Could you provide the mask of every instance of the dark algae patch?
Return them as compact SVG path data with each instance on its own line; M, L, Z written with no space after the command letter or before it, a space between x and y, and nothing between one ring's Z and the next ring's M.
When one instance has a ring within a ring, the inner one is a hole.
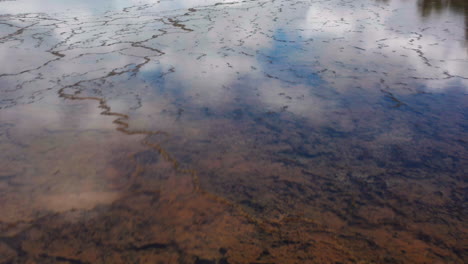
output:
M0 1L0 209L0 263L185 263L189 264L292 263L468 263L467 207L468 139L468 7L465 1L342 0L282 1L210 1L64 1L48 0L39 6L35 1Z

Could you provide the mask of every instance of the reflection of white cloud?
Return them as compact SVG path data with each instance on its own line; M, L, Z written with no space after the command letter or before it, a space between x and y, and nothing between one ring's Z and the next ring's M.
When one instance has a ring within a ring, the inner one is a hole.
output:
M152 63L142 69L144 73L157 75L161 72L170 74L164 75L165 85L174 88L180 96L202 105L217 106L232 102L237 93L232 86L239 82L239 78L253 79L257 82L264 78L261 64L256 57L256 50L267 49L272 45L271 39L259 33L258 29L269 31L274 29L270 19L259 16L254 12L247 13L243 10L232 10L229 14L225 14L221 9L216 9L209 14L223 16L219 19L214 19L210 22L190 21L186 22L188 28L195 28L197 33L168 34L148 42L144 45L161 48L165 54L157 59L157 63ZM251 25L252 20L256 20L256 26Z
M17 0L15 1L0 1L0 14L38 13L45 13L52 14L57 13L78 14L82 15L87 14L97 14L109 11L122 11L124 8L135 7L135 9L139 9L143 8L152 12L188 8L207 5L212 5L217 3L232 2L236 2L236 0L179 0L165 1L143 0L103 0L99 1L89 0L69 0L65 1L61 0Z
M453 41L454 36L464 37L463 28L452 26L458 24L463 25L463 17L451 14L422 21L419 17L416 3L396 0L390 2L389 6L368 3L357 9L351 5L344 5L338 6L333 2L318 2L311 5L304 19L296 26L303 30L300 35L304 38L311 38L316 41L310 51L315 54L320 56L320 66L337 73L342 79L337 79L335 75L323 76L327 81L332 82L340 89L346 89L355 86L374 88L379 86L381 80L385 80L390 86L396 83L413 82L412 78L429 79L439 79L448 77L445 73L466 77L466 53L461 41ZM428 79L425 85L435 87Z
M230 90L230 86L241 76L255 75L252 67L259 68L258 61L253 58L239 55L235 56L223 57L218 54L209 54L197 60L200 55L196 56L189 56L185 53L178 53L174 51L166 51L166 55L160 58L160 68L155 71L168 72L172 67L175 71L167 75L165 85L176 88L180 86L181 90L179 95L187 98L192 97L200 98L194 100L202 100L204 104L213 105L221 105L232 101L234 91ZM145 68L144 70L150 72L155 70L155 68Z

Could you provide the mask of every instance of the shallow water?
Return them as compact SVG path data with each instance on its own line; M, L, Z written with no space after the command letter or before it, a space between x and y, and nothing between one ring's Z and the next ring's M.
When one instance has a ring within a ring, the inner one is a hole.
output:
M0 207L0 263L464 263L468 262L467 190L468 160L468 7L465 1L406 1L400 0L314 1L217 1L205 0L183 1L44 1L0 1Z

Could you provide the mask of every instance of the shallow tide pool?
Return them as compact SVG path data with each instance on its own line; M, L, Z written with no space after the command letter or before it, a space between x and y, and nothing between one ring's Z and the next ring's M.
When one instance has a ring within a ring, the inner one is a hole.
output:
M68 1L0 0L0 263L193 263L197 264L258 263L468 263L468 2L464 0L318 0L300 1L278 0L166 0Z

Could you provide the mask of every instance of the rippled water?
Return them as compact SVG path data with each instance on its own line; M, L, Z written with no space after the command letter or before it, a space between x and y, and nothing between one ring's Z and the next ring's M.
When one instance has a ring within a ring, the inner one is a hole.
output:
M0 263L398 263L468 263L468 191L468 3L463 0L395 0L225 1L221 0L117 1L0 0L0 219Z

